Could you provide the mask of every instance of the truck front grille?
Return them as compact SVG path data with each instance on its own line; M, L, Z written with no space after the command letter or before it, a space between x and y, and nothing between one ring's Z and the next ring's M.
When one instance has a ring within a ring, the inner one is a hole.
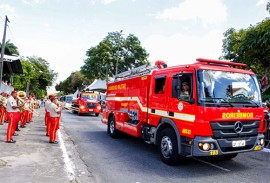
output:
M245 137L257 136L258 132L259 124L260 126L260 121L242 121L243 127L243 128L242 132L238 133L235 132L235 125L236 121L232 121L232 122L210 122L214 136L215 139L226 138Z
M92 108L92 109L96 108L96 104L94 103L88 103L90 102L86 103L86 107L88 108Z
M237 121L233 121L229 122L212 122L210 123L212 128L213 134L213 138L216 139L220 147L223 152L229 152L243 150L248 150L252 149L257 140L258 130L260 123L260 121L241 121L242 125L242 131L237 133L235 130L235 125ZM246 142L246 146L242 147L232 147L232 141L234 141L235 140L245 140Z

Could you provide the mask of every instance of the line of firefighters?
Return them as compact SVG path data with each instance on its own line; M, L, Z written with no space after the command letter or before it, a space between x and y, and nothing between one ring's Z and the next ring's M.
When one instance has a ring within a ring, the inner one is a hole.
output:
M36 100L34 95L32 93L28 98L25 96L22 98L17 97L18 94L16 90L13 90L10 95L6 93L1 93L0 98L0 125L3 125L4 123L8 123L6 138L6 142L9 143L13 143L17 142L13 139L13 136L17 136L19 135L15 132L17 131L21 131L19 129L19 124L21 128L25 128L27 123L28 123L32 122L33 114L35 108L36 108L37 104L37 100Z
M19 135L15 131L20 131L19 126L21 128L25 128L27 123L32 122L33 114L40 114L34 110L39 106L34 94L29 95L27 98L25 92L13 90L10 95L5 93L0 93L0 125L3 125L4 123L8 123L7 131L6 136L6 143L13 143L17 142L12 138ZM48 100L45 103L45 111L46 111L45 115L46 135L50 137L49 143L57 143L56 138L56 132L59 128L59 124L62 108L59 104L57 99L52 95L50 95Z

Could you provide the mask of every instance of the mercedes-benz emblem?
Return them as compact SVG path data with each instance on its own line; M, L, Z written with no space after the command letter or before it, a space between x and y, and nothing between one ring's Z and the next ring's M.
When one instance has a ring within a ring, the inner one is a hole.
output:
M236 133L241 133L243 129L243 123L239 121L237 121L236 123L235 121L234 130Z

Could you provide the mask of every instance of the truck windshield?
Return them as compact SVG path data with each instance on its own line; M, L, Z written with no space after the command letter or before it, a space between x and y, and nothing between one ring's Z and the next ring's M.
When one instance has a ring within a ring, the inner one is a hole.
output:
M84 93L81 95L82 99L87 100L97 100L97 96L98 98L97 94L93 93Z
M261 107L262 105L261 100L261 96L259 86L256 77L253 75L238 73L221 71L203 70L198 70L198 77L197 81L198 83L197 87L198 95L198 99L199 105L218 107L226 106L231 107Z

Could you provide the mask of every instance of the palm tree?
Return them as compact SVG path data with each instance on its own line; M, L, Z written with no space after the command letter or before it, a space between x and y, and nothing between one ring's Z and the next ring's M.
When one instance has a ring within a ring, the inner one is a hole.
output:
M5 52L3 52L7 55L19 55L18 47L14 45L14 44L10 42L10 41L9 39L6 43L5 48ZM1 43L0 42L0 51L2 47Z

